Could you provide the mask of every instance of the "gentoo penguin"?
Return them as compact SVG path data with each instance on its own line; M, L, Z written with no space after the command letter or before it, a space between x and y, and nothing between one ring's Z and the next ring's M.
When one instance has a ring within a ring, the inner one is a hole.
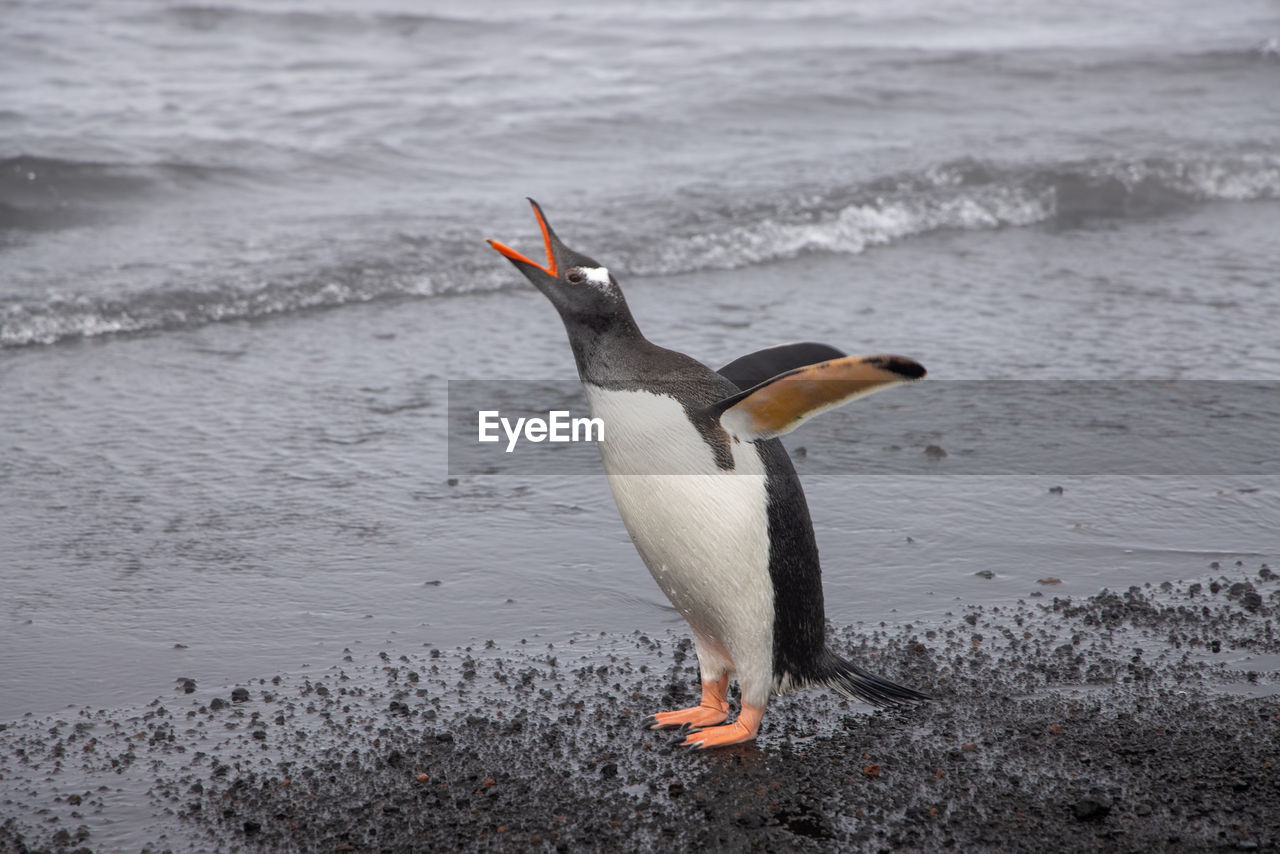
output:
M682 743L695 749L727 745L754 739L770 695L809 685L825 685L845 695L880 705L894 705L928 698L860 669L827 647L819 558L804 493L779 437L817 413L864 394L924 376L923 366L899 356L850 357L824 344L796 344L772 348L741 358L717 372L686 355L654 345L640 333L616 280L602 264L565 246L550 228L538 204L531 199L548 257L545 266L494 240L488 243L511 261L554 305L563 321L592 413L606 425L599 450L621 518L654 580L691 627L700 669L703 699L696 707L654 714L647 722L651 728L686 727L692 731ZM729 676L736 675L741 693L741 712L727 724Z

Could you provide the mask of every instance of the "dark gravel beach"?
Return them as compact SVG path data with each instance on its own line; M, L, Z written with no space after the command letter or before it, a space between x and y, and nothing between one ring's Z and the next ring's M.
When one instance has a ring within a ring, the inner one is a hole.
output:
M10 723L0 735L4 812L0 849L7 851L115 850L116 828L150 826L149 850L399 851L404 850L776 850L1147 851L1274 850L1280 842L1280 721L1277 575L1265 567L1236 567L1197 581L1105 592L1075 600L1052 596L1053 583L1015 605L964 607L937 624L861 626L838 630L839 646L886 675L931 692L935 702L904 713L875 712L813 689L773 701L758 743L701 754L676 749L673 736L640 729L645 713L692 700L698 679L688 640L601 634L555 645L529 641L514 648L411 649L390 642L381 654L348 654L324 672L270 678L214 691L180 679L174 695L137 710L69 709L61 716Z

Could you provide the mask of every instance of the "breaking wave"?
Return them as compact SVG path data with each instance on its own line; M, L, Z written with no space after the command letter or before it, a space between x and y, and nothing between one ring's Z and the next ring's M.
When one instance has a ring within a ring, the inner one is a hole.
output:
M1088 161L1048 166L1005 167L973 160L950 162L916 173L891 176L855 185L775 196L769 203L693 201L673 221L669 198L629 204L630 215L640 226L623 237L616 233L575 231L574 245L608 245L610 266L633 275L675 274L767 263L816 252L854 253L944 229L997 229L1043 224L1069 228L1094 219L1154 216L1204 202L1280 199L1280 157L1260 156L1223 159L1148 159L1129 161ZM229 320L249 319L389 298L430 297L513 287L510 271L496 263L478 235L483 223L475 223L475 240L399 235L400 245L365 247L366 257L303 272L294 270L275 276L265 269L253 283L238 279L185 283L104 298L84 296L0 301L0 347L18 347L107 334L188 327ZM128 169L16 158L0 162L5 181L21 180L24 170L39 167L83 194L137 192L156 180L192 178L186 167L167 167L141 175Z
M1048 223L1068 228L1092 219L1154 216L1193 204L1216 201L1248 201L1280 198L1280 157L1222 160L1181 160L1101 161L1043 167L1000 169L975 160L954 161L920 173L882 179L863 186L833 191L810 198L805 205L781 205L777 211L759 211L752 219L657 240L658 251L644 246L627 256L625 267L634 273L657 274L738 267L795 257L808 252L854 253L943 229L990 229Z

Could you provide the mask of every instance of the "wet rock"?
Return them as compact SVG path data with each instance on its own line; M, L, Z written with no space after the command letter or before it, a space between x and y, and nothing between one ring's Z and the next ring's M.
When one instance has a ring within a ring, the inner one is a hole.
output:
M1093 822L1105 819L1110 813L1112 809L1112 803L1102 796L1086 796L1074 802L1071 806L1071 813L1076 820Z

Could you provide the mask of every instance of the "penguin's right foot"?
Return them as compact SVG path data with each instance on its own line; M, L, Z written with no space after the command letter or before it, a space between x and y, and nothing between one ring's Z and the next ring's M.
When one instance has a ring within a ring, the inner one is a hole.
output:
M687 725L691 730L721 724L727 719L729 712L729 704L727 698L728 674L715 681L702 683L703 690L701 703L697 706L668 712L659 712L646 719L647 729L662 729Z
M740 713L736 721L730 724L715 726L689 733L680 746L699 750L736 744L752 740L756 737L765 708L764 706L752 706L744 702Z

